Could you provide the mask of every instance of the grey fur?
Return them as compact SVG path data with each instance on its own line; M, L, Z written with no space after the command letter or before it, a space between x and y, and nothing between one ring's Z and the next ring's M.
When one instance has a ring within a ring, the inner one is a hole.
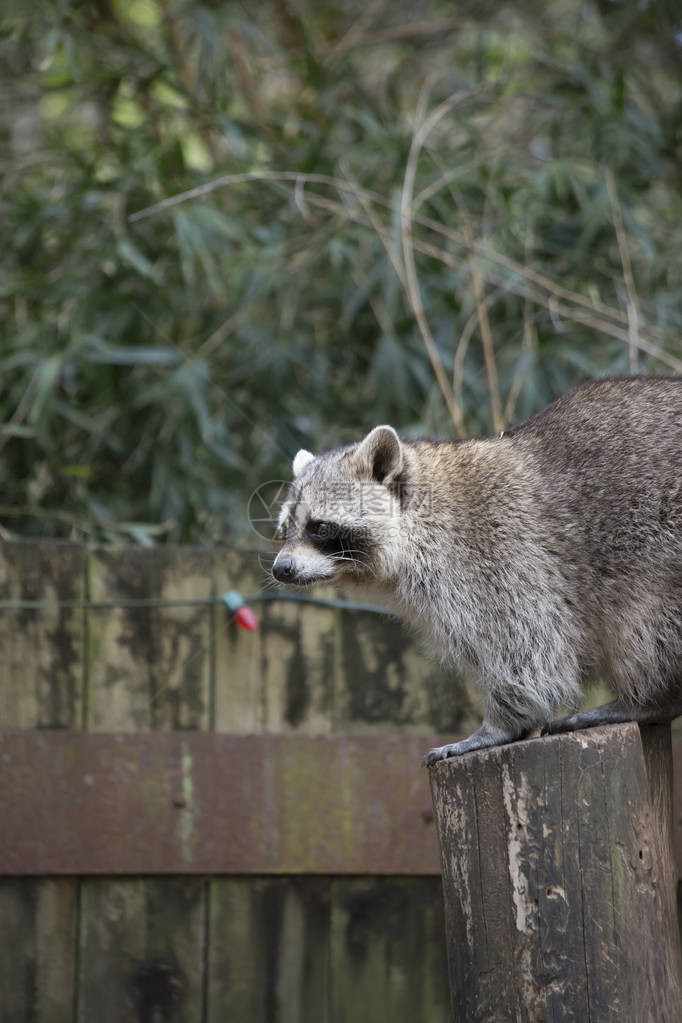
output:
M446 664L463 663L475 672L487 709L482 728L467 739L429 752L426 762L521 738L539 726L555 732L615 720L664 720L682 713L682 377L632 377L591 383L562 396L540 414L497 437L463 442L400 441L392 428L379 427L360 443L305 460L283 509L284 555L295 572L292 582L340 581L374 589L402 617L423 631ZM606 708L556 722L554 715L579 703L584 684L596 678L609 683L618 699ZM311 535L310 521L334 526L338 537Z

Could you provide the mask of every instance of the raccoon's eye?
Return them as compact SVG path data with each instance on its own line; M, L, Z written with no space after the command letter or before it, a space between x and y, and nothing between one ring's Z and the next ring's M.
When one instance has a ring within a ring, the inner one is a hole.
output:
M324 541L330 539L334 534L335 526L331 523L318 520L310 520L305 527L307 535L313 540Z

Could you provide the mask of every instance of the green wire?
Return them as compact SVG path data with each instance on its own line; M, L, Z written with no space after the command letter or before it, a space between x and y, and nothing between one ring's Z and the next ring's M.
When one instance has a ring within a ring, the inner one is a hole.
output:
M383 607L344 600L329 600L297 594L273 594L260 594L245 600L246 604L268 601L286 601L357 611L385 614L392 614L389 610Z
M189 598L181 600L146 599L132 599L116 601L80 601L76 600L56 601L26 600L0 600L0 610L40 610L85 609L92 610L124 608L162 608L204 606L224 604L223 596L213 598ZM387 609L377 606L344 600L325 599L299 594L290 594L266 593L244 598L243 603L247 605L259 602L292 602L353 611L384 614L391 614Z

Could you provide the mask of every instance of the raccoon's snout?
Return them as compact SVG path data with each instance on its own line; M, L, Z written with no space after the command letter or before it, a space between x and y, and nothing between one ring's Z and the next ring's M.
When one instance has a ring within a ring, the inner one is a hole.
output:
M292 557L288 555L278 557L272 568L272 573L275 579L280 582L291 582L296 576L296 571L295 564Z

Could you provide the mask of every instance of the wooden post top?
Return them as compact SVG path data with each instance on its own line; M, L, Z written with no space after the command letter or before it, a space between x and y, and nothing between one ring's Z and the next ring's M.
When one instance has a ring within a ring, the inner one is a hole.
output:
M671 838L671 759L669 726L640 726L631 723L530 740L476 752L436 764L429 772L441 850L453 1019L496 1022L576 1019L584 1023L663 1021L682 1019L682 983Z

